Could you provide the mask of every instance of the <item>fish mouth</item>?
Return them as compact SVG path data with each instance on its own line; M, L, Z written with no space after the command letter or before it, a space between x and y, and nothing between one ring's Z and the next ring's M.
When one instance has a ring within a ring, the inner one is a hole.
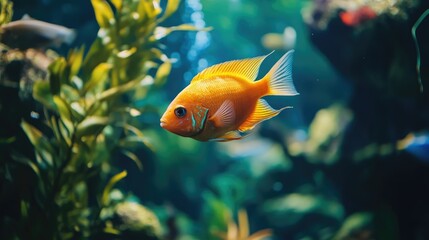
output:
M167 124L166 121L165 121L161 119L160 122L160 126L163 128L165 128Z

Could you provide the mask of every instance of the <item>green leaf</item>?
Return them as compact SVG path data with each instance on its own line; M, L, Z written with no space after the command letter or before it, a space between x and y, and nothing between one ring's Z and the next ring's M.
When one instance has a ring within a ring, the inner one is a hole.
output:
M61 57L55 60L49 65L48 69L50 74L49 76L50 90L51 94L55 95L59 93L61 85L64 81L64 75L65 69L67 65L65 58Z
M106 186L103 191L101 201L101 205L104 206L108 206L110 201L109 196L110 193L115 184L127 176L127 171L125 170L115 175L111 178Z
M110 25L110 20L113 20L114 18L113 12L109 4L104 0L91 0L91 2L93 6L96 18L97 21L101 29L102 28L108 28Z
M117 53L117 57L124 59L129 57L134 54L137 50L137 48L133 47L131 48L126 50L120 51L121 52Z
M0 138L0 145L6 145L12 143L16 141L16 136L12 136L14 137L4 138Z
M129 82L126 83L116 87L110 88L97 96L96 102L101 101L105 101L113 98L133 89L144 82L145 78L142 79L140 78L129 81Z
M143 17L141 18L147 17L149 20L151 22L150 20L155 19L158 14L152 1L141 0L137 8L137 12Z
M124 148L134 148L139 146L143 144L143 146L145 146L151 150L151 151L155 152L155 148L152 143L151 143L149 138L141 136L127 136L119 141L119 146L123 147Z
M112 226L108 226L107 224L103 230L105 233L115 235L120 235L121 233L121 231L116 229Z
M34 147L35 146L37 149L37 146L40 146L40 143L44 137L42 132L38 129L24 121L22 121L21 124L22 129L23 129L26 134L28 138Z
M18 162L23 164L31 168L38 177L40 178L40 171L38 167L34 162L27 158L26 157L14 156L13 159Z
M13 10L13 3L10 1L5 0L0 2L0 25L6 24L10 22L12 20Z
M159 27L161 26L156 27L153 35L150 39L150 41L156 41L161 39L167 36L174 31L209 31L213 29L211 27L205 28L198 28L192 25L188 24L182 24L180 25L171 27L165 28L167 27Z
M54 103L52 94L50 90L50 86L49 82L43 81L36 81L33 87L33 95L34 99L41 103L47 108L54 110L56 109L55 103Z
M53 157L55 152L54 149L47 139L40 130L31 125L24 121L21 121L21 126L23 130L34 147L36 152L38 152L44 159L48 164L52 164Z
M126 123L121 126L122 127L127 131L130 131L131 132L137 136L140 137L144 137L144 136L143 132L136 127Z
M77 75L81 67L83 59L84 50L84 46L82 46L78 49L74 49L70 51L67 59L68 63L68 64L70 67L70 76L74 76Z
M53 96L53 100L56 106L58 111L61 118L69 121L73 120L71 118L71 111L70 107L66 101L62 98L59 96Z
M58 96L54 96L53 99L55 104L61 120L67 129L69 131L73 129L73 120L71 117L71 109L67 102L65 100Z
M372 225L373 225L374 218L373 214L372 214L368 212L358 212L348 216L344 221L343 219L343 223L341 227L338 231L333 239L335 240L346 239L350 236L362 229L368 228ZM388 238L391 239L393 238Z
M172 66L172 65L170 61L167 61L162 64L161 63L160 67L159 67L155 77L155 84L159 86L164 84L166 81L170 73Z
M26 218L28 217L29 207L30 204L27 202L23 200L21 200L20 205L20 209L21 217L25 219Z
M112 67L112 65L108 63L100 63L100 64L96 66L92 73L89 81L85 84L83 92L85 93L91 90L96 86L100 84L105 83L109 72Z
M158 23L159 23L165 20L169 17L174 13L176 12L179 6L180 2L179 0L168 0L167 5L165 9L164 14L158 19Z
M126 150L122 150L122 153L134 162L140 171L144 170L143 169L143 165L141 161L138 157L137 155L132 152Z
M79 137L97 134L108 124L110 118L106 117L94 116L90 116L84 120L79 124L78 124L76 133L77 137Z
M73 117L77 119L78 121L82 121L84 116L85 116L85 111L84 109L79 102L74 102L70 104L71 109Z
M68 102L78 101L82 97L79 95L79 91L74 88L74 87L67 85L63 85L61 88L61 97Z
M66 130L63 126L58 124L58 121L56 116L51 116L50 121L50 126L54 134L57 141L61 148L62 147L67 148L71 143L70 135L69 131L66 131Z
M84 62L82 68L82 78L85 79L91 78L90 77L94 68L101 63L106 62L108 62L107 61L111 54L112 48L111 50L112 45L106 45L102 43L102 39L97 37L91 46L84 60Z
M119 10L122 8L122 4L123 4L122 0L111 0L111 4L112 3L118 11Z

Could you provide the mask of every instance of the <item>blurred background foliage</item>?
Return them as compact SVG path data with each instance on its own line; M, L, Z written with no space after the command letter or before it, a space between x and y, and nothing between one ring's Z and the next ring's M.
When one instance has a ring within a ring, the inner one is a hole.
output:
M429 5L425 0L344 1L340 0L274 0L270 1L222 0L151 1L147 0L97 0L87 1L13 0L13 18L8 1L2 0L1 24L20 19L26 13L36 19L73 28L77 34L74 43L51 49L18 51L2 45L0 72L0 109L2 116L0 133L1 171L1 239L213 239L429 239L429 165L428 51L429 19L423 19L412 37L411 29ZM261 67L262 76L279 56L291 48L295 48L294 77L299 96L292 98L267 98L274 107L290 105L294 108L260 125L256 132L244 140L225 143L202 143L168 133L159 127L159 117L172 99L202 69L218 62L260 55L277 50ZM417 58L415 39L420 49L422 92L416 70Z

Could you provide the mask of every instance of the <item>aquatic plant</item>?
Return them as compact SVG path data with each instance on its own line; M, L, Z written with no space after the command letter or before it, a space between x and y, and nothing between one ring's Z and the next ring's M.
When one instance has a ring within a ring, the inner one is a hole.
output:
M205 199L204 214L204 219L203 223L206 227L207 232L203 239L224 240L260 240L268 238L272 235L272 229L266 229L260 230L250 235L250 229L248 216L246 209L239 209L237 215L237 222L234 220L233 207L226 204L222 199L215 196L214 194L208 192L204 194Z
M261 240L266 239L266 238L271 236L272 234L270 229L264 229L256 232L252 234L249 234L249 227L248 218L246 210L242 209L238 212L238 223L237 223L230 217L229 216L227 231L226 233L219 233L219 236L224 240Z
M12 10L13 4L11 1L7 0L1 0L0 3L0 25L6 24L7 23L11 21L13 12Z
M429 13L429 9L422 14L414 24L411 30L412 37L416 48L416 55L417 53L416 60L416 68L420 90L422 93L424 89L421 77L421 69L420 71L421 65L421 58L420 49L416 35L416 31L417 29L421 24L423 20L427 17Z
M191 25L183 25L166 28L159 25L176 11L179 5L179 0L171 0L167 2L165 9L160 8L160 0L91 0L100 29L98 35L86 55L84 47L71 50L67 57L57 57L48 68L49 76L47 80L40 79L34 83L33 97L41 106L43 112L39 120L31 121L22 121L21 126L34 148L34 156L29 156L19 153L13 155L14 162L7 162L7 166L15 168L26 166L32 171L29 181L34 182L34 188L19 199L19 208L16 218L1 225L18 224L7 234L10 238L33 239L83 239L108 234L119 237L124 226L118 229L106 226L100 215L105 208L113 207L109 196L114 185L128 174L124 171L114 175L106 185L114 170L111 163L113 153L120 152L136 163L136 167L142 168L141 162L133 150L139 144L151 148L150 142L143 132L132 124L133 118L141 114L144 106L139 109L134 103L148 96L151 87L163 84L171 70L171 62L161 50L159 40L178 30L198 30Z

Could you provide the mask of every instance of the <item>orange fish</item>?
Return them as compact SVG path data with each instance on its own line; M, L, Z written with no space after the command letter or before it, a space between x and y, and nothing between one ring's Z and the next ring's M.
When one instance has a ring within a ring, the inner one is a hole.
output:
M260 65L268 55L252 58L225 62L210 67L197 74L186 88L182 90L170 104L160 120L161 127L180 136L189 137L202 141L227 141L240 139L247 135L258 123L276 116L285 108L275 110L261 97L271 95L292 96L298 94L293 84L292 77L292 67L293 49L281 57L266 75L258 81L254 81L257 76Z

